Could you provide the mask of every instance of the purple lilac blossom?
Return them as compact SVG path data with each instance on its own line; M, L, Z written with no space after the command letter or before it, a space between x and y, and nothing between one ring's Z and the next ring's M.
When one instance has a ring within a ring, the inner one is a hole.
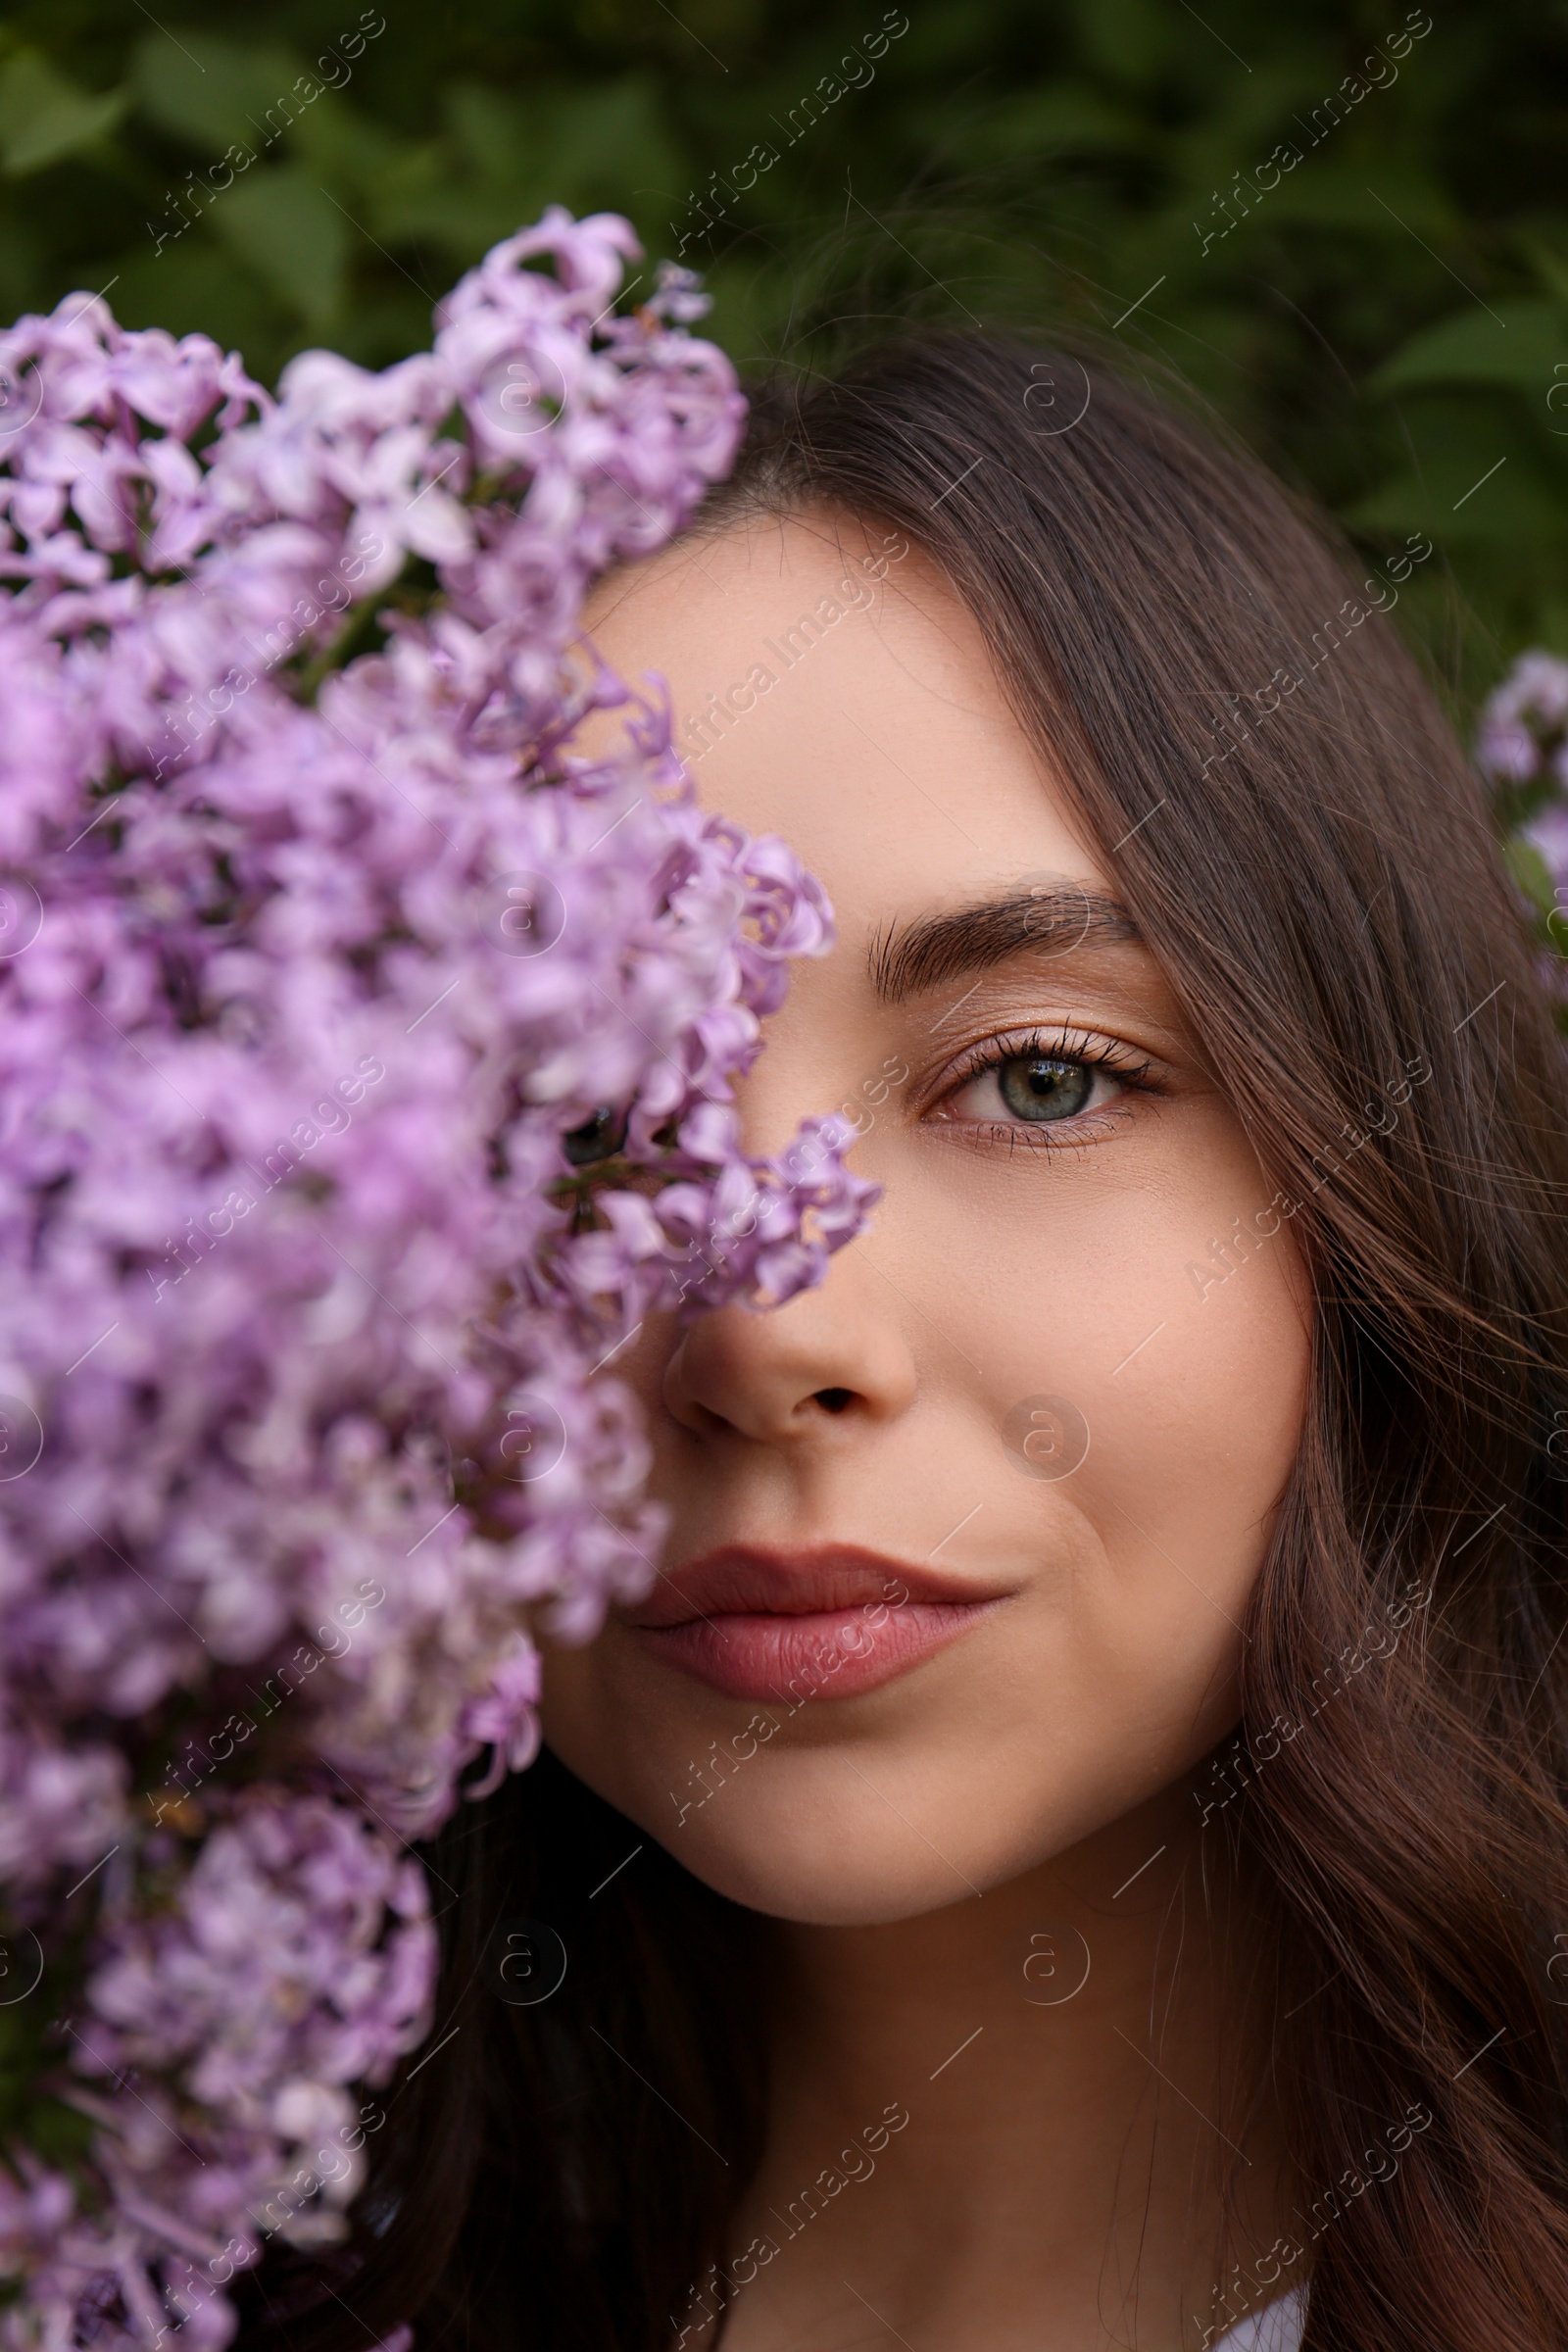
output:
M849 1123L814 1119L777 1160L746 1156L732 1101L796 955L826 951L831 911L789 850L699 808L661 697L613 678L578 634L583 593L604 567L661 546L731 463L744 408L724 356L685 331L705 304L681 270L631 315L613 309L635 243L625 221L551 213L490 253L437 311L433 349L376 374L324 351L300 355L271 396L204 337L121 329L101 299L78 295L0 335L0 1892L13 1944L31 1936L54 1973L29 2002L0 2005L0 2066L82 2129L82 2153L45 2159L11 2113L0 2173L4 2352L224 2344L234 2323L223 2285L277 2230L305 2246L338 2235L364 2167L354 2091L385 2082L429 2030L435 1944L408 1844L535 1753L538 1670L526 1610L574 1641L650 1581L662 1532L637 1405L603 1363L649 1311L787 1300L859 1229L876 1190L845 1168ZM619 740L589 757L574 732L593 710L620 713ZM596 1168L564 1143L597 1121L612 1149Z
M1568 1003L1568 985L1564 981L1562 925L1568 913L1568 662L1542 651L1522 656L1483 709L1476 744L1477 762L1488 781L1505 797L1522 797L1527 813L1514 829L1518 843L1540 859L1554 902L1544 916L1552 948L1539 958L1543 979L1560 1003Z
M1568 662L1540 652L1524 655L1483 708L1476 753L1483 771L1500 782L1528 783L1550 771L1559 784L1568 784L1568 760L1564 758L1568 736Z

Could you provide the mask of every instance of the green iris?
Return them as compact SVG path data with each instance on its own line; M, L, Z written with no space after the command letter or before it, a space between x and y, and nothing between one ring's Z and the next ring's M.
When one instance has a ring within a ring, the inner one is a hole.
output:
M1081 1063L1039 1054L1010 1056L998 1066L999 1090L1008 1108L1020 1118L1036 1122L1059 1120L1075 1115L1085 1108L1093 1092L1094 1072Z

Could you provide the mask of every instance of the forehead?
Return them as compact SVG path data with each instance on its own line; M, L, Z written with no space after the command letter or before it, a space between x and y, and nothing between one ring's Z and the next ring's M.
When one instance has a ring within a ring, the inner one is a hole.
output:
M609 663L631 683L653 673L668 682L677 743L691 762L701 800L755 832L780 832L827 888L844 926L880 921L896 908L970 903L1024 875L1064 875L1105 889L1109 878L1075 829L1049 760L1028 740L1002 694L979 626L927 559L899 533L830 516L747 519L712 537L688 539L599 583L584 623Z

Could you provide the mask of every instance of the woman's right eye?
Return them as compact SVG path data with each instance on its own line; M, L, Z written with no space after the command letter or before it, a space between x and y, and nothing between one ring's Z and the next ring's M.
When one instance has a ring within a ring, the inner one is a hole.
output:
M621 1149L625 1135L625 1113L611 1106L602 1106L580 1126L564 1134L562 1140L564 1153L570 1164L577 1167L587 1166L612 1156Z

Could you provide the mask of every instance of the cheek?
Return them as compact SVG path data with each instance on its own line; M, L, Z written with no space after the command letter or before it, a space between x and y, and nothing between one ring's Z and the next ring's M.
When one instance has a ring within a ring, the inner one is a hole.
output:
M1105 1558L1107 1603L1121 1655L1130 1659L1151 1723L1164 1717L1173 1740L1172 1769L1186 1768L1232 1726L1244 1622L1299 1444L1310 1368L1310 1338L1299 1263L1288 1228L1202 1295L1180 1279L1128 1336L1127 1348L1155 1335L1094 1387L1097 1449L1089 1457L1081 1505L1093 1519Z
M931 1187L895 1259L885 1223L885 1267L946 1337L959 1373L966 1358L979 1374L951 1443L973 1433L951 1517L984 1497L965 1543L987 1538L1033 1570L987 1674L968 1694L993 1747L1020 1765L1012 1808L1020 1826L1055 1812L1061 1829L1084 1833L1187 1772L1234 1723L1243 1624L1299 1443L1310 1374L1312 1299L1292 1226L1264 1213L1273 1195L1229 1117L1215 1106L1168 1123L1164 1146L1116 1161L1114 1145L1070 1160L975 1176L966 1198L948 1180Z
M1216 1276L1210 1256L1188 1255L1178 1233L1160 1234L1161 1245L1176 1245L1160 1278L1106 1302L1106 1327L1126 1342L1105 1370L1102 1353L1085 1383L1100 1451L1090 1456L1088 1494L1111 1518L1100 1514L1107 1546L1116 1551L1112 1524L1118 1508L1142 1519L1141 1501L1154 1517L1144 1521L1187 1564L1202 1560L1204 1586L1235 1611L1244 1603L1266 1546L1271 1515L1295 1460L1304 1411L1310 1353L1309 1324L1300 1265L1288 1226Z
M1062 1170L1052 1201L999 1235L1004 1258L979 1285L968 1326L976 1355L984 1344L989 1398L1007 1470L1003 1507L1018 1506L1034 1478L1041 1528L1070 1519L1104 1563L1098 1603L1128 1618L1127 1639L1155 1645L1192 1622L1183 1645L1233 1644L1298 1446L1310 1366L1311 1295L1291 1225L1264 1213L1272 1197L1229 1120L1216 1113L1193 1121L1180 1146L1113 1184L1108 1161ZM1024 1433L1029 1397L1044 1396L1044 1432L1033 1445ZM947 1277L946 1311L960 1312L962 1284ZM952 1251L932 1253L934 1265L955 1265Z

